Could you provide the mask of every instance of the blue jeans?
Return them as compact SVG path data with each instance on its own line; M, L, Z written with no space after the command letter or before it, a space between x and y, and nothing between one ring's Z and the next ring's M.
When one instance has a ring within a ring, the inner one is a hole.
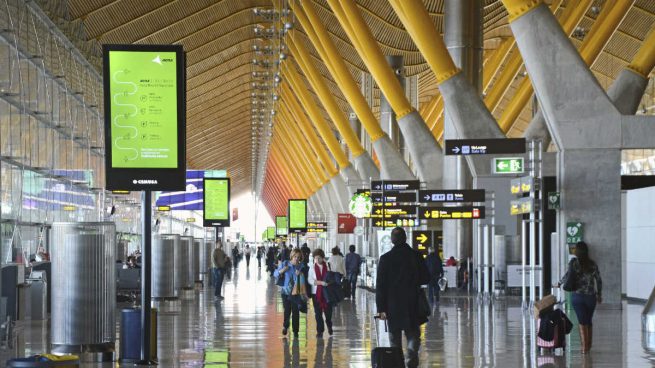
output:
M420 337L420 325L415 327L404 331L407 342L407 353L405 356L405 363L408 368L414 368L418 367L419 361L418 354L421 342ZM391 347L398 347L402 348L402 329L397 331L389 331L389 335L390 343Z
M222 286L224 278L224 270L219 268L212 268L213 276L213 281L215 289L214 295L219 298L221 295Z
M350 287L351 293L350 297L355 298L356 289L357 285L358 276L356 273L352 273L348 275L348 278L350 283Z
M581 325L592 325L592 320L596 305L597 300L595 295L590 295L577 293L573 292L572 295L571 302L579 323Z

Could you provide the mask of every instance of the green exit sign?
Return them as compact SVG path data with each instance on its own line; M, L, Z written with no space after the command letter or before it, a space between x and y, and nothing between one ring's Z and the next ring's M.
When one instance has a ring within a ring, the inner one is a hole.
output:
M524 172L524 159L521 157L514 157L512 158L493 158L492 163L492 172L495 174L519 174Z

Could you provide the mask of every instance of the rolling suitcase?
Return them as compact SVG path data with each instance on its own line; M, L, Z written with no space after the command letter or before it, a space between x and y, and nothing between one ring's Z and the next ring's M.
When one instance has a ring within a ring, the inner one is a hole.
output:
M378 346L372 350L371 357L372 368L404 368L405 366L403 351L401 347L390 347L388 336L388 329L386 320L384 321L378 321L376 315L376 330ZM387 336L386 343L382 341L383 340L383 333L381 330L380 325L384 325L384 334ZM388 344L385 348L383 344Z

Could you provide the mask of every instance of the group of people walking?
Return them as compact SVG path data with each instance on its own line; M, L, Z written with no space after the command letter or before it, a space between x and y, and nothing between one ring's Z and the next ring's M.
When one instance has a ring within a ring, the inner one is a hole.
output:
M329 259L321 248L311 251L306 244L299 248L287 247L283 242L280 246L256 247L256 254L259 268L263 258L267 269L280 289L284 310L282 335L287 336L290 328L294 336L298 337L300 313L307 313L310 299L312 304L316 321L316 338L322 338L326 330L330 337L333 333L332 314L337 302L331 294L335 284L342 289L342 297L355 299L357 282L363 260L353 244L349 248L349 253L344 257L338 247L333 248ZM378 318L387 323L391 347L401 348L403 333L407 341L407 352L405 359L407 367L418 367L418 353L420 345L420 326L427 322L430 311L429 306L439 303L439 280L443 277L444 271L441 259L434 249L429 249L429 254L425 259L407 244L407 236L403 228L394 228L391 233L393 248L380 257L377 271L375 297ZM602 283L598 267L590 257L587 244L581 242L576 245L576 257L572 259L565 277L555 287L562 285L572 288L572 304L578 318L582 353L589 353L592 341L592 318L596 305L602 302ZM216 300L223 300L221 289L229 259L218 242L212 255L213 273ZM248 267L251 251L247 244L244 252ZM424 295L423 285L428 285L428 295Z

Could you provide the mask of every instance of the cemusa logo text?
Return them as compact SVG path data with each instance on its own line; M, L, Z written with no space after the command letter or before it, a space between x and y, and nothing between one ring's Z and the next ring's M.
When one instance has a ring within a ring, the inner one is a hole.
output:
M133 180L133 184L148 184L152 185L154 184L158 184L158 182L157 180L149 179L142 179L136 180L137 179Z

